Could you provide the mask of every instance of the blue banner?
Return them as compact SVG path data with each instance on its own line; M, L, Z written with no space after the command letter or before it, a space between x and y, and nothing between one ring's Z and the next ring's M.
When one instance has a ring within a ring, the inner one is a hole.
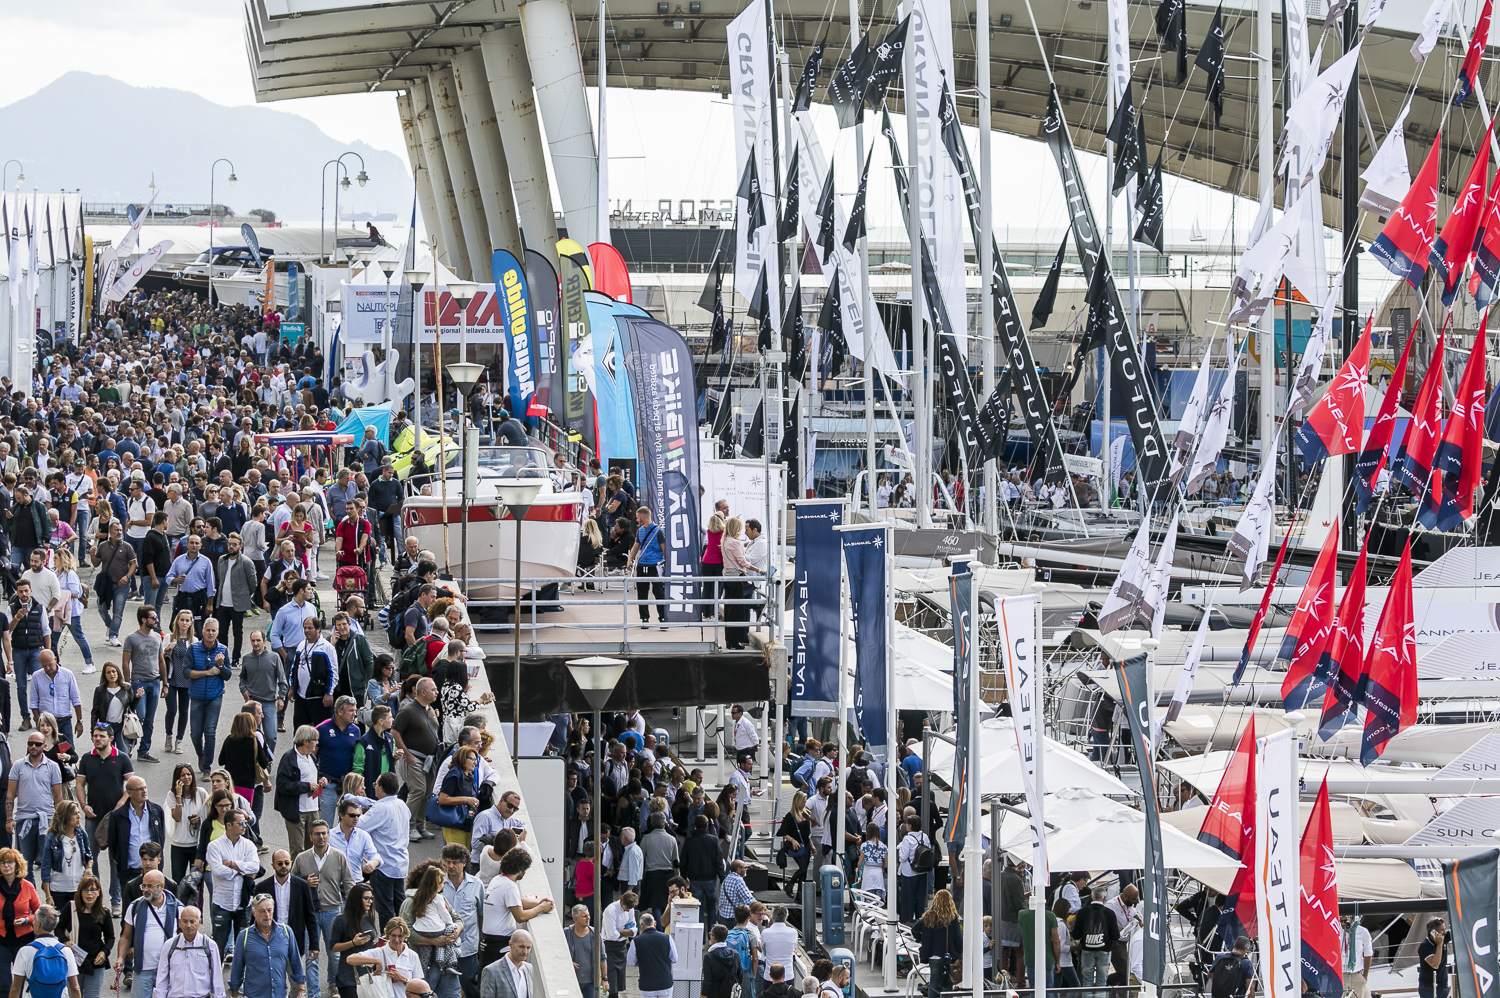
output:
M589 315L590 337L593 360L593 387L598 423L598 456L605 467L618 460L635 461L639 459L636 425L629 382L625 369L625 351L617 318L620 314L613 309L614 303L598 293L586 292L586 305Z
M948 820L945 830L946 850L952 855L965 845L968 825L969 786L968 766L973 739L970 727L970 712L969 697L974 690L970 677L970 643L973 638L973 623L971 608L973 578L967 563L954 561L950 584L951 618L954 622L954 661L953 680L955 723L955 768L952 779Z
M790 712L794 717L836 717L839 696L840 656L841 584L839 558L839 534L833 529L843 522L843 500L815 500L796 503L795 562L796 574L793 594L794 628L791 661Z
M300 319L300 285L298 268L296 262L290 262L288 266L287 274L288 286L288 307L287 318L294 320Z
M854 709L856 723L869 752L878 761L885 761L887 754L887 702L888 618L886 554L888 546L888 530L884 527L842 531L842 545L849 578L856 661Z
M507 379L511 405L511 416L525 419L536 386L535 367L535 326L527 286L525 270L519 260L509 251L500 248L492 253L492 277L506 332Z

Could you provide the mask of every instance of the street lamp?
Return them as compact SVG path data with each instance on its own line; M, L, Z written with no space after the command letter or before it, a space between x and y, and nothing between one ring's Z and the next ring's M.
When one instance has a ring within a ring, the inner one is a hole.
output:
M601 712L622 676L627 664L624 660L596 656L567 661L567 668L579 690L593 712L593 727L591 733L595 741L593 814L594 820L595 865L594 920L596 940L596 967L603 970L601 896L599 885L599 870L602 863L602 772Z
M466 307L469 301L462 301L461 309L460 361L448 366L448 373L455 383L460 403L459 427L462 444L462 461L463 477L461 505L461 565L462 587L467 592L468 584L467 537L472 497L469 470L470 463L474 461L477 469L477 458L468 435L467 419L469 398L484 369L482 365L468 362L466 356ZM456 295L453 285L459 285L471 300L477 286L468 282L451 282L450 293Z
M448 527L449 519L447 496L447 471L444 426L444 407L443 372L441 337L441 310L439 306L437 320L437 332L435 336L435 366L437 398L439 465L439 483L443 512L443 537L445 570L451 573L451 562ZM466 341L466 310L477 291L477 284L456 279L446 283L451 299L458 305L461 345Z
M8 173L8 166L13 163L18 166L18 173L16 179L17 190L19 190L21 184L25 182L24 167L18 159L9 159L0 170L0 191L9 186L5 177Z
M413 333L409 361L413 373L415 386L415 398L413 410L415 417L415 449L420 450L422 433L421 400L422 379L420 366L421 336L417 331L418 325L417 315L422 313L425 322L425 304L420 300L423 290L433 275L432 271L417 269L410 269L405 272L405 279L412 290L412 327ZM391 371L390 378L391 384L395 385L396 373Z
M384 367L386 375L382 387L383 401L389 402L389 388L393 366L390 359L390 352L392 344L392 319L390 309L390 280L396 265L395 260L383 259L378 263L385 278L385 315L380 327Z
M510 474L496 480L495 491L500 504L491 509L497 520L509 514L515 522L515 579L513 612L511 622L513 634L513 744L519 753L520 696L520 638L522 539L522 524L542 485L541 478L525 474L537 470L528 468L510 468Z
M208 256L209 302L211 306L214 301L214 276L215 270L214 257L215 202L214 187L216 167L221 162L227 164L230 171L226 181L233 187L237 182L234 165L230 159L220 157L211 164L210 173L209 233L210 237Z
M320 260L324 257L324 243L327 179L327 171L329 166L337 163L343 175L335 185L335 234L337 239L338 217L338 199L340 187L346 191L349 187L348 172L342 160L347 156L354 155L360 161L360 170L356 178L360 186L364 187L369 178L361 155L352 151L346 151L336 158L324 163L320 189Z

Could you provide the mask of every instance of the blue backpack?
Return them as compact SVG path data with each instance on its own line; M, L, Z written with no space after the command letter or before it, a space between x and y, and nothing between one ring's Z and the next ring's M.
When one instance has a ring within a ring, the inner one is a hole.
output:
M60 998L66 986L68 978L68 963L61 943L46 945L33 941L30 946L35 952L32 966L28 981L29 992L34 998Z
M751 938L747 929L737 927L729 931L726 942L727 947L737 952L741 971L746 972L752 969L752 959Z
M791 777L791 782L796 789L806 789L808 781L815 767L816 760L809 755L804 760L794 771Z

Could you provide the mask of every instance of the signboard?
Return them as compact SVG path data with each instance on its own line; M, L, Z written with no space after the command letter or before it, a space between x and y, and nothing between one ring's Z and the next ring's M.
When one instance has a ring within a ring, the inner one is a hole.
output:
M546 874L552 898L560 903L564 895L565 863L563 850L566 839L567 800L564 776L565 760L560 757L523 758L518 759L517 777L520 792L526 808L527 826L527 846Z
M395 323L400 299L400 287L393 283L388 291L384 284L356 285L345 284L342 289L340 336L345 344L381 344L385 325Z
M700 523L706 525L718 500L727 500L731 516L744 520L755 519L761 523L770 551L776 551L780 530L779 518L768 516L766 466L761 460L701 460L700 465L700 481L703 491L700 497ZM781 511L785 506L785 465L772 463L770 467L770 509Z
M304 322L282 322L280 329L281 339L286 342L295 343L299 342L305 333L306 329Z

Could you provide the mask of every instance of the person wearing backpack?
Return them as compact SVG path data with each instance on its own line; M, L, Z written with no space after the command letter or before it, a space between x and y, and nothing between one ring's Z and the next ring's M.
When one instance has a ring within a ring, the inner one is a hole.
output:
M1210 971L1211 989L1211 998L1254 998L1254 970L1247 956L1250 943L1248 936L1241 935L1235 939L1233 952L1225 954L1215 961Z
M58 910L49 905L43 905L37 910L34 919L36 937L18 951L12 963L12 987L23 981L32 998L61 998L65 988L73 998L81 998L76 961L71 947L59 940L55 934L59 920Z
M898 916L903 924L912 925L925 908L929 876L935 865L935 856L931 841L922 829L920 816L911 816L906 819L906 832L897 846L897 864Z
M218 946L209 934L200 932L202 918L198 908L190 906L182 909L178 917L179 934L166 939L158 959L154 994L168 998L225 998L222 962Z
M410 588L395 599L388 617L399 622L399 626L387 632L393 648L404 649L429 633L431 629L427 615L437 598L437 587L431 583L424 583ZM404 606L396 601L404 599Z
M751 909L745 905L738 905L734 910L734 925L728 931L726 939L726 947L736 954L742 983L742 995L748 995L752 993L755 978L759 976L759 965L760 951L758 931L750 926Z
M728 929L723 924L715 924L710 931L711 945L703 956L701 993L705 998L734 998L743 981L738 955L727 946Z
M1078 941L1080 949L1075 961L1082 987L1095 990L1085 993L1084 998L1104 998L1112 951L1119 938L1119 925L1115 914L1106 904L1107 888L1097 887L1091 892L1091 902L1080 909L1071 928L1072 937Z

